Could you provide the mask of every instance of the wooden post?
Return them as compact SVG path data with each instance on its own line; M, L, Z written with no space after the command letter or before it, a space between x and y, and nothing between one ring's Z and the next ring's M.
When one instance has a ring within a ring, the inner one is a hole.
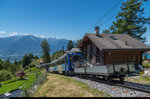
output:
M46 68L45 80L47 80L47 76L48 66L46 63L45 70Z
M64 46L62 46L63 56L64 54Z

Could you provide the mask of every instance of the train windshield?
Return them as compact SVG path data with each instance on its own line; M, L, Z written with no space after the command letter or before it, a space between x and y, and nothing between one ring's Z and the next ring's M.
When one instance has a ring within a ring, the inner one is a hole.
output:
M79 61L77 62L82 62L83 60L81 56L79 55L72 55L74 56L70 56L70 62L73 62L71 63L76 62Z

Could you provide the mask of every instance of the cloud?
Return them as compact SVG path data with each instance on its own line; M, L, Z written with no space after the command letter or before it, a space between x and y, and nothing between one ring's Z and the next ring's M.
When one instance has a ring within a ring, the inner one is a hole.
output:
M22 35L31 35L29 33L25 33Z
M19 34L17 32L14 32L8 36L14 36Z
M39 36L35 35L33 35L37 37Z
M47 38L47 37L43 35L39 35L39 37L43 38Z
M0 31L0 33L4 34L5 33L7 32L5 31Z

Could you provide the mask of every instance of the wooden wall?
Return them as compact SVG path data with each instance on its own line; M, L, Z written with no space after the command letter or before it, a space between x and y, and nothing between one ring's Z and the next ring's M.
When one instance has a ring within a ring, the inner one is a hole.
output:
M99 47L95 46L95 44L87 38L86 38L81 49L83 52L83 53L85 60L95 64L95 63L98 64L104 65L108 64L125 63L130 62L134 62L138 64L142 64L142 51L131 50L113 51L105 51L103 52L99 49L97 48ZM96 56L96 60L95 58ZM95 61L97 62L94 62Z
M138 63L141 64L142 60L141 56L142 58L141 54L142 56L142 52L140 51L109 51L107 52L103 52L105 53L104 56L105 54L104 63L105 64L120 63L130 62L134 62L138 64Z
M92 41L88 40L88 41L84 43L84 46L80 49L83 51L83 55L86 61L88 61L94 64L99 64L103 65L104 63L104 56L103 52L98 49L97 47Z

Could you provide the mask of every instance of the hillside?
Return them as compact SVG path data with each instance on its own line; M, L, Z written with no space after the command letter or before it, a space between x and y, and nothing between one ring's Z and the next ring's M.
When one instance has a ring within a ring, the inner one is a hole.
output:
M23 57L25 53L33 53L35 55L40 56L42 54L41 51L41 45L40 47L41 41L44 39L42 38L31 35L21 35L19 36L13 36L2 38L0 38L0 58L5 59L10 58L10 60L14 60L15 59L19 60ZM48 43L50 44L51 52L50 54L54 54L53 53L62 49L62 46L64 46L65 51L66 49L66 47L69 40L63 39L51 38L47 38Z

